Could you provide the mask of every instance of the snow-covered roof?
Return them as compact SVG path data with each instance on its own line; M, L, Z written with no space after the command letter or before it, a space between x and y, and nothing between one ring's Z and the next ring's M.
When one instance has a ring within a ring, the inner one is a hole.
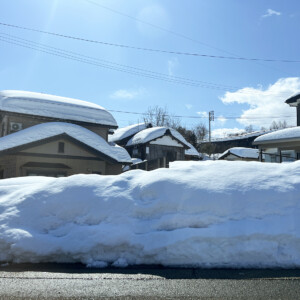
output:
M152 128L148 128L141 131L136 134L127 142L126 146L132 146L134 145L146 143L158 138L164 136L167 130L169 130L172 136L179 140L182 143L188 147L189 147L187 142L181 134L175 130L171 128L165 127L154 127Z
M185 150L185 155L193 156L197 156L200 157L200 154L193 145L187 142L186 141L186 145L190 148Z
M296 93L298 94L295 94L286 100L285 103L289 104L291 106L297 106L300 102L300 93Z
M228 136L228 137L212 139L211 142L217 143L215 142L221 142L235 140L247 139L248 138L257 137L264 134L275 131L273 130L265 130L263 131L257 131L249 133L246 133L235 136ZM208 142L208 140L204 140L203 142Z
M149 127L150 124L143 123L140 123L136 124L130 125L126 127L120 128L116 130L115 131L113 135L109 135L108 140L111 142L115 142L120 141L137 133Z
M258 159L259 155L259 150L257 149L241 147L234 147L227 150L223 153L222 153L218 159L222 159L231 154L237 156L241 158L245 158Z
M266 134L259 137L254 140L253 144L261 144L267 142L267 143L279 141L285 141L297 139L300 140L300 128L299 126L297 127L289 128L278 130L278 131Z
M66 134L71 137L102 153L107 156L119 162L126 163L130 163L131 159L127 151L123 148L116 145L111 145L106 142L102 137L91 131L85 128L78 125L68 123L60 122L50 122L36 125L0 138L0 151L8 150L14 148L25 145L59 135Z
M9 90L0 91L0 110L4 111L55 118L60 119L71 120L105 125L113 127L117 127L116 121L110 113L102 107L96 104L80 100L57 96L33 92Z

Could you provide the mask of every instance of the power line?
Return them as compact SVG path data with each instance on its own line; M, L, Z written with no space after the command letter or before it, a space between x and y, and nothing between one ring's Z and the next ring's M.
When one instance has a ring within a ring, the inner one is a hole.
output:
M7 36L0 36L0 40L7 43L38 51L68 59L78 61L84 63L117 71L128 73L133 75L151 78L168 82L197 87L207 88L211 89L227 91L230 90L234 90L234 87L227 86L223 85L190 79L187 79L182 77L170 76L165 74L143 69L139 68L132 67L101 60L87 56L82 55L77 53L57 48L34 42L17 37L5 34L6 33L0 33Z
M71 60L91 65L116 71L122 72L136 76L149 78L163 81L171 83L203 88L218 90L229 92L234 92L234 90L240 90L241 96L246 94L255 95L259 93L263 93L263 95L277 95L281 94L286 97L290 96L290 92L269 92L258 90L243 90L239 87L230 86L203 81L195 80L177 76L172 76L157 72L140 68L120 64L109 61L91 57L74 52L65 50L39 43L31 41L15 36L0 32L0 41L19 46L29 49Z
M143 51L154 52L172 54L189 56L209 58L234 60L253 61L274 62L289 63L300 63L300 60L276 59L252 58L233 56L225 56L205 54L176 51L170 51L166 50L149 48L133 46L122 44L112 43L78 37L51 32L31 28L10 24L0 22L0 25L5 26L16 28L24 30L36 32L65 38L86 42L100 44L104 45L137 50Z
M133 20L147 25L160 30L171 34L180 38L194 42L203 45L212 49L238 57L239 55L221 48L216 47L198 40L190 37L184 34L173 31L162 27L157 25L137 18L124 13L110 7L108 7L91 0L85 0L85 1L107 10L114 13L128 18ZM266 65L256 61L255 64L274 70L281 73L289 74L288 72L284 71L274 67L275 66Z
M238 116L236 117L231 117L233 116L227 117L222 115L219 116L215 116L215 119L221 118L226 119L242 119L253 120L266 119L291 118L296 118L292 116L265 116L247 117ZM164 114L164 116L176 118L180 118L197 119L209 119L209 115L205 116L196 116L180 115L176 115ZM147 112L141 113L143 112L137 112L127 111L117 110L107 109L108 111L116 113L121 113L139 115L148 115L148 113Z

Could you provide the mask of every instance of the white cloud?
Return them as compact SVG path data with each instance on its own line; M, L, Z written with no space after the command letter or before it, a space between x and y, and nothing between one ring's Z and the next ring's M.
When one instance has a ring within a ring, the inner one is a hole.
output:
M185 105L187 109L190 109L194 106L190 104L189 104L185 104Z
M132 99L136 98L144 93L144 89L132 90L121 89L114 92L110 95L110 98L117 99Z
M212 138L224 138L228 136L230 134L240 134L245 132L245 130L244 129L234 128L219 128L221 129L216 129L212 130Z
M280 16L281 14L282 13L271 9L267 9L267 10L266 14L262 15L262 19L263 18L274 16Z
M226 123L227 119L221 115L217 117L219 118L216 119L217 122L222 124Z
M203 118L208 118L208 113L205 111L200 112L202 111L197 112L197 114Z
M167 64L168 68L168 72L169 76L173 76L174 74L175 69L178 67L179 63L177 58L173 58L173 59L168 60Z
M269 127L273 120L278 121L286 120L289 125L295 125L296 121L296 113L295 109L286 104L284 101L294 94L300 91L300 80L299 76L294 78L284 78L280 79L272 85L269 85L267 89L264 90L260 87L256 89L255 88L247 87L234 92L226 92L224 96L219 99L225 104L237 103L240 104L249 104L249 109L245 110L237 120L242 125L246 126L251 124L260 127L262 126Z

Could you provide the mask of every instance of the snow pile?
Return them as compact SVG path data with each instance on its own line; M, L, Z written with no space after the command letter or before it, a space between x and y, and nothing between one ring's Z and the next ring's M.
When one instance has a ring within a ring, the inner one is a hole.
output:
M272 141L281 140L295 139L296 138L300 139L300 126L295 127L289 128L278 130L274 132L263 135L259 137L254 140L254 144L259 144L264 142L268 142Z
M258 159L259 155L259 151L258 149L239 147L234 147L225 151L218 159L222 159L231 154L239 157L244 158Z
M29 144L34 142L43 140L52 137L62 135L67 135L79 141L104 154L110 157L119 162L126 163L130 163L131 159L128 153L125 149L114 144L108 144L102 137L91 131L85 128L78 125L68 123L60 122L50 122L36 125L0 138L0 151L6 150Z
M139 132L140 131L145 129L152 125L149 123L150 124L143 123L140 123L132 125L126 127L120 128L116 130L115 131L113 135L109 135L107 139L111 142L115 142L120 141L133 135Z
M0 181L0 262L81 262L91 266L105 267L108 263L117 266L125 266L133 264L154 264L209 267L300 267L300 162L288 164L267 164L256 162L246 162L209 161L205 162L179 162L172 164L172 169L160 169L150 172L135 170L116 176L78 175L65 178L25 177Z
M114 127L118 127L116 121L110 113L102 107L96 104L80 100L58 96L32 92L11 90L6 90L4 91L0 91L0 110L39 116L50 117L57 119L73 120L92 123L107 125Z

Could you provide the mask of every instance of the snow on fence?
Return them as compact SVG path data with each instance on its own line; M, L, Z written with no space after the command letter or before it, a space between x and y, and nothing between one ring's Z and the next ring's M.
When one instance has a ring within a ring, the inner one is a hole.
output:
M81 262L89 266L104 267L110 264L123 267L129 264L159 264L171 266L217 267L300 267L300 162L281 164L273 164L249 162L206 161L208 162L173 162L170 169L160 169L149 172L133 170L117 176L77 175L66 178L29 177L0 180L0 262Z

